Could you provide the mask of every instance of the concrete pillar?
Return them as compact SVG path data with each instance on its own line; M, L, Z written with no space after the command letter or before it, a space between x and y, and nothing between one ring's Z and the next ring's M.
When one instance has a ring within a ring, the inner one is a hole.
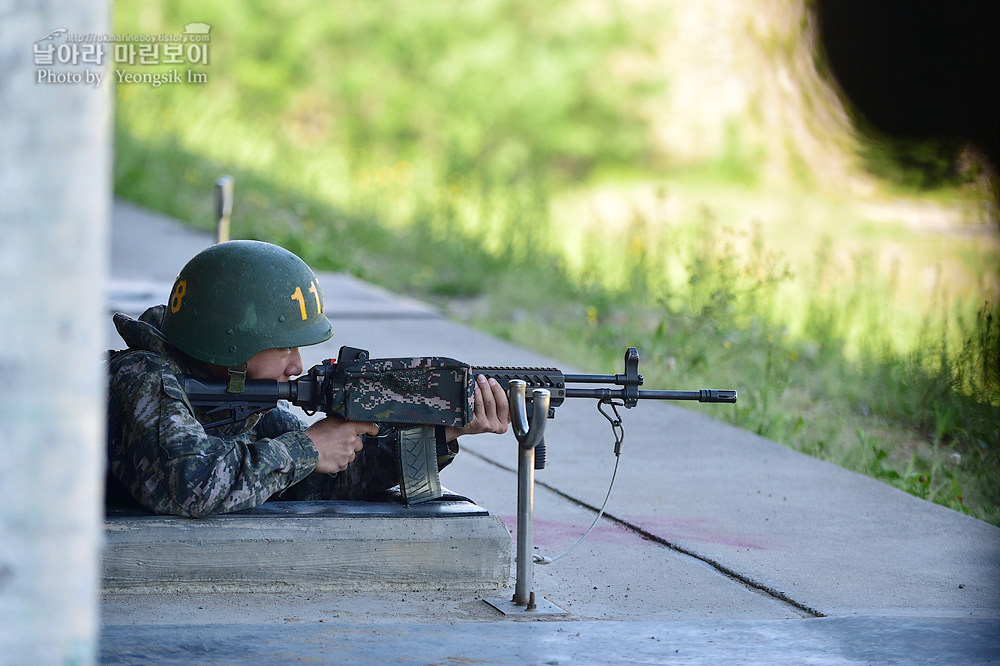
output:
M109 48L101 64L59 61L72 55L72 47L55 54L52 65L39 65L34 43L58 27L75 34L110 34L109 8L106 0L0 0L0 456L0 664L90 663L96 661L103 488L105 372L101 364L111 186L110 179L111 81L95 85L92 76L108 71ZM81 76L81 82L39 81L41 70ZM68 44L64 32L40 43L42 47Z

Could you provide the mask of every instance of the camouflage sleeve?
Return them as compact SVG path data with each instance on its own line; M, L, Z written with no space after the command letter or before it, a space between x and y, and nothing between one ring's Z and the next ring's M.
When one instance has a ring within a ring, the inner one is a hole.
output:
M286 408L287 402L281 401L278 407L263 414L259 421L253 429L259 438L273 438L290 432L306 430L307 426L305 422Z
M442 470L453 461L460 451L459 440L446 441L443 428L436 429L437 456L438 470Z
M262 503L272 495L308 476L317 465L318 455L310 439L297 427L289 432L260 438L254 430L231 436L209 435L195 417L174 375L176 369L165 359L153 353L137 352L129 355L112 373L109 401L109 470L142 505L157 513L199 517L251 508ZM279 424L271 423L274 431Z

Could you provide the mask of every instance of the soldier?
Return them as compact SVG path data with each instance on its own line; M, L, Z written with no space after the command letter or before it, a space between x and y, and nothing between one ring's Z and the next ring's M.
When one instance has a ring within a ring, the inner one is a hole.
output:
M150 308L137 320L117 313L113 322L129 349L112 354L108 411L109 501L130 498L155 513L199 517L251 508L270 499L366 499L375 497L399 482L399 465L392 440L368 437L377 434L377 426L329 416L309 426L281 406L240 423L208 429L202 425L212 420L190 405L177 380L179 374L227 381L231 390L239 391L245 378L286 381L304 370L298 347L322 343L332 336L332 326L323 312L323 298L318 279L302 259L278 246L256 241L232 241L211 246L191 259L179 273L167 304ZM509 416L507 396L497 382L479 376L476 382L474 419L464 428L431 428L437 444L439 469L457 455L459 434L506 433Z

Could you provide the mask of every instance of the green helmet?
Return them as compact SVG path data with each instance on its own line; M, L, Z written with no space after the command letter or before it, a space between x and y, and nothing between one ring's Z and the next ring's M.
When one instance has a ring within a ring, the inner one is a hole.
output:
M276 245L258 241L238 240L216 244L197 254L181 270L175 281L162 322L162 331L169 342L189 356L208 363L225 366L240 366L261 350L305 346L321 343L332 336L332 327L324 312L323 297L319 281L309 267L296 255Z

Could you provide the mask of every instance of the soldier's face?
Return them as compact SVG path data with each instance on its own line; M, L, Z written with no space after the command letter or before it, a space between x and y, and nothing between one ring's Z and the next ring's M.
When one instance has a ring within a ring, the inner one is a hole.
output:
M298 348L267 349L258 353L247 362L247 377L251 379L273 379L279 381L287 381L292 377L299 374L303 371L302 359Z

